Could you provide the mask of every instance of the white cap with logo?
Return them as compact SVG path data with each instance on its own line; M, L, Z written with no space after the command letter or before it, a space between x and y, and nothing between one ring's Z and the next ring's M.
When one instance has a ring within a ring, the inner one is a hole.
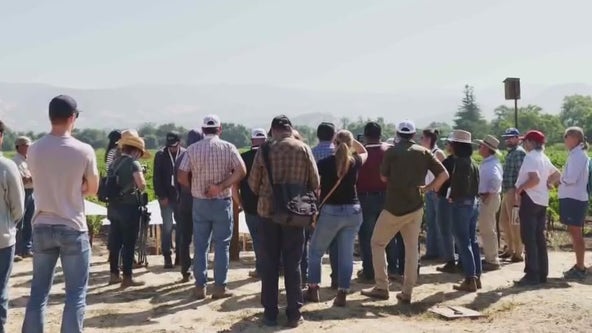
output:
M415 125L412 121L408 120L405 120L398 123L397 128L397 132L403 134L414 134L416 133L416 129Z
M202 128L219 128L221 125L220 118L216 115L207 115L203 120Z
M265 139L267 138L267 134L265 130L261 128L256 128L251 131L251 138L254 139Z

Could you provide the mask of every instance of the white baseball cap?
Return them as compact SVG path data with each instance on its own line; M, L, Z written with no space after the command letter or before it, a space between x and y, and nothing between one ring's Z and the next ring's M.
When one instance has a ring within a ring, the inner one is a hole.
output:
M219 117L216 115L207 115L203 120L202 128L218 128L222 125L221 124Z
M415 125L412 121L408 120L405 120L398 123L397 128L397 132L403 134L414 134L416 133L416 129Z
M261 128L256 128L251 131L251 138L254 139L261 139L261 138L265 139L267 138L267 134L265 130Z

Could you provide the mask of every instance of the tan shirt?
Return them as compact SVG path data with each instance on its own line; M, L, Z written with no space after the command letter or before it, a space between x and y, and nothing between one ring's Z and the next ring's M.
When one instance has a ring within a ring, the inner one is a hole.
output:
M13 160L17 166L18 169L23 180L24 187L26 189L33 189L33 183L32 181L26 182L24 180L26 178L31 178L31 174L29 168L28 163L25 157L18 153L13 157Z

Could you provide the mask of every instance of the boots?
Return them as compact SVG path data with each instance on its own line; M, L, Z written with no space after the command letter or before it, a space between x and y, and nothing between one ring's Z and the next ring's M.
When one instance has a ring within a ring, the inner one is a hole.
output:
M346 305L346 303L347 291L343 290L339 290L335 299L333 305L337 307L345 307Z
M481 279L482 278L478 277L476 279L476 285L477 289L482 289L482 284Z
M212 293L212 298L215 299L219 299L228 298L233 296L233 293L229 292L226 288L227 287L215 286L214 285L214 289Z
M202 287L196 286L193 293L194 298L198 300L202 300L206 298L206 287L204 286Z
M312 286L310 284L307 290L304 295L304 297L305 301L310 302L319 303L320 299L319 286Z
M111 276L108 285L112 285L121 283L122 281L121 277L117 274L111 273Z
M462 284L453 286L453 289L458 291L475 292L477 291L477 278L475 277L468 277L470 278L465 278L464 282Z
M137 287L145 285L145 283L146 282L133 280L134 279L130 276L124 276L122 281L121 284L121 288L133 287Z

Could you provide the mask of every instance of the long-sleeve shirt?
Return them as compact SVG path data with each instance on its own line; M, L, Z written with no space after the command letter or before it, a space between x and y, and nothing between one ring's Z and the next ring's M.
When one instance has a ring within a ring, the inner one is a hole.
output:
M24 198L25 194L20 172L14 162L4 157L0 154L0 212L2 212L0 215L0 248L6 248L15 244L16 240L16 222L20 220L24 213Z
M321 141L318 145L313 148L312 149L312 153L314 157L316 162L320 161L320 160L333 155L335 152L335 147L333 143L329 141Z
M31 178L31 174L28 165L26 158L26 157L18 153L13 157L13 160L17 166L23 180L27 178ZM30 181L28 182L24 182L24 185L25 189L33 189L33 183L34 182Z
M518 178L518 176L521 166L526 155L526 153L522 147L518 146L518 147L513 149L509 151L506 157L503 169L503 176L502 189L504 193L509 190L514 189L515 184Z
M559 198L569 198L581 201L588 201L589 196L587 192L589 159L585 151L581 146L577 146L570 151L561 177L558 194Z
M154 159L153 185L155 194L159 199L168 199L174 201L177 199L177 194L175 178L175 161L186 149L179 146L179 150L174 154L170 152L168 148L165 148L157 152Z
M484 159L481 164L479 168L479 194L500 193L502 185L502 167L498 158L494 154Z

